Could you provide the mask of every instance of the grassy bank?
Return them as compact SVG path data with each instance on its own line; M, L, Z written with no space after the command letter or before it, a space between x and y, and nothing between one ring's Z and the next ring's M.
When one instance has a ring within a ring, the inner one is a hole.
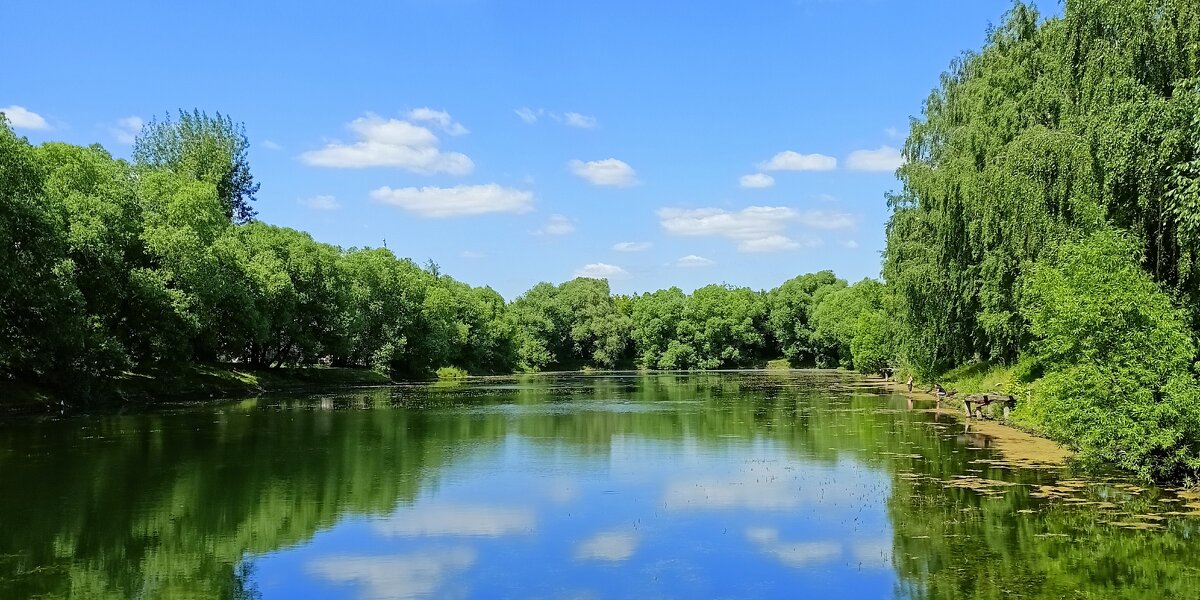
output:
M320 387L383 385L393 382L386 376L373 370L323 367L257 369L235 364L200 364L171 369L159 369L137 373L125 373L109 382L105 389L93 391L93 400L83 403L66 394L16 381L0 381L0 413L33 413L85 406L104 406L116 404L151 404L159 402L198 400Z

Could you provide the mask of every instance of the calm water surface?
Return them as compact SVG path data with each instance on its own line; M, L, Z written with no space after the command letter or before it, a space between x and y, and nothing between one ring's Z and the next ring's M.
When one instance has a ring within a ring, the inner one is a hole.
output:
M1200 498L1184 492L1139 486L1113 479L1078 479L1063 471L1023 469L1007 463L950 416L908 407L905 397L862 388L853 377L826 371L693 374L621 374L523 377L265 398L139 414L23 420L0 424L0 598L1155 598L1200 598Z

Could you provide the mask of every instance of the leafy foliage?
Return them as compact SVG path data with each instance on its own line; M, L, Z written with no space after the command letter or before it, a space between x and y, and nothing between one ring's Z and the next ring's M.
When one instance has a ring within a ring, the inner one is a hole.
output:
M897 355L925 379L969 362L1013 364L1025 356L1045 369L1045 378L1033 383L1034 401L1022 411L1027 424L1079 446L1090 460L1112 462L1154 477L1182 477L1196 474L1195 379L1190 366L1195 357L1194 334L1200 322L1200 237L1200 3L1169 0L1067 0L1063 17L1043 21L1033 7L1017 1L1003 23L990 32L985 46L954 61L912 125L899 175L903 188L891 197L883 275L895 306ZM1095 260L1093 265L1069 256L1071 252Z
M1025 311L1036 339L1031 350L1046 371L1024 409L1029 418L1055 436L1079 448L1087 460L1112 462L1155 478L1177 478L1197 472L1200 462L1200 393L1191 366L1196 349L1184 315L1137 264L1138 251L1135 246L1111 230L1102 230L1080 241L1063 245L1054 258L1038 266L1026 281L1028 302Z
M250 172L247 153L249 146L243 125L234 123L230 117L217 113L214 117L196 109L190 112L180 110L176 121L168 115L161 120L153 120L145 125L135 142L133 155L137 164L152 169L167 169L180 175L215 186L227 218L240 223L248 222L256 215L251 205L259 188Z

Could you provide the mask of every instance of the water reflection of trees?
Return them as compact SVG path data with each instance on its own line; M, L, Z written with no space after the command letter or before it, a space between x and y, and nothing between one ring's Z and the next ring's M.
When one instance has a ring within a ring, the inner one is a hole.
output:
M995 597L999 590L1022 590L1036 597L1057 597L1075 589L1097 594L1152 577L1181 594L1191 582L1185 555L1194 548L1181 524L1160 532L1126 532L1095 524L1094 510L1066 507L1033 514L1016 513L1032 504L1027 487L1015 486L994 497L940 483L978 468L984 476L1028 483L1046 481L1048 474L1011 471L971 462L979 458L926 414L905 411L903 399L868 395L832 375L652 375L584 377L502 378L459 386L383 388L317 398L280 398L171 413L40 423L0 430L0 467L6 492L0 502L0 596L219 598L246 594L244 557L299 544L348 514L385 515L413 499L459 457L515 434L530 443L597 457L613 452L613 439L624 436L671 441L686 438L715 446L764 437L784 446L800 460L829 463L848 456L894 474L889 510L895 531L894 563L902 579L900 595L925 598ZM1045 534L1058 532L1084 538L1083 545Z

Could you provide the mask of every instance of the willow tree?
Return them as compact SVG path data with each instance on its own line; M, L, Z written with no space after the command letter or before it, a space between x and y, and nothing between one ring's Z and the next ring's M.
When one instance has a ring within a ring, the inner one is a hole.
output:
M1200 228L1200 118L1197 74L1200 70L1200 2L1169 0L1066 2L1064 17L1043 22L1035 9L1018 1L982 49L957 58L926 101L921 118L914 120L904 150L906 162L898 172L903 189L888 200L894 212L888 224L884 276L897 292L905 353L915 368L930 373L973 359L1014 360L1029 340L1028 324L1021 314L1021 281L1045 252L1108 221L1135 236L1144 251L1146 271L1184 298L1200 299L1195 255Z

